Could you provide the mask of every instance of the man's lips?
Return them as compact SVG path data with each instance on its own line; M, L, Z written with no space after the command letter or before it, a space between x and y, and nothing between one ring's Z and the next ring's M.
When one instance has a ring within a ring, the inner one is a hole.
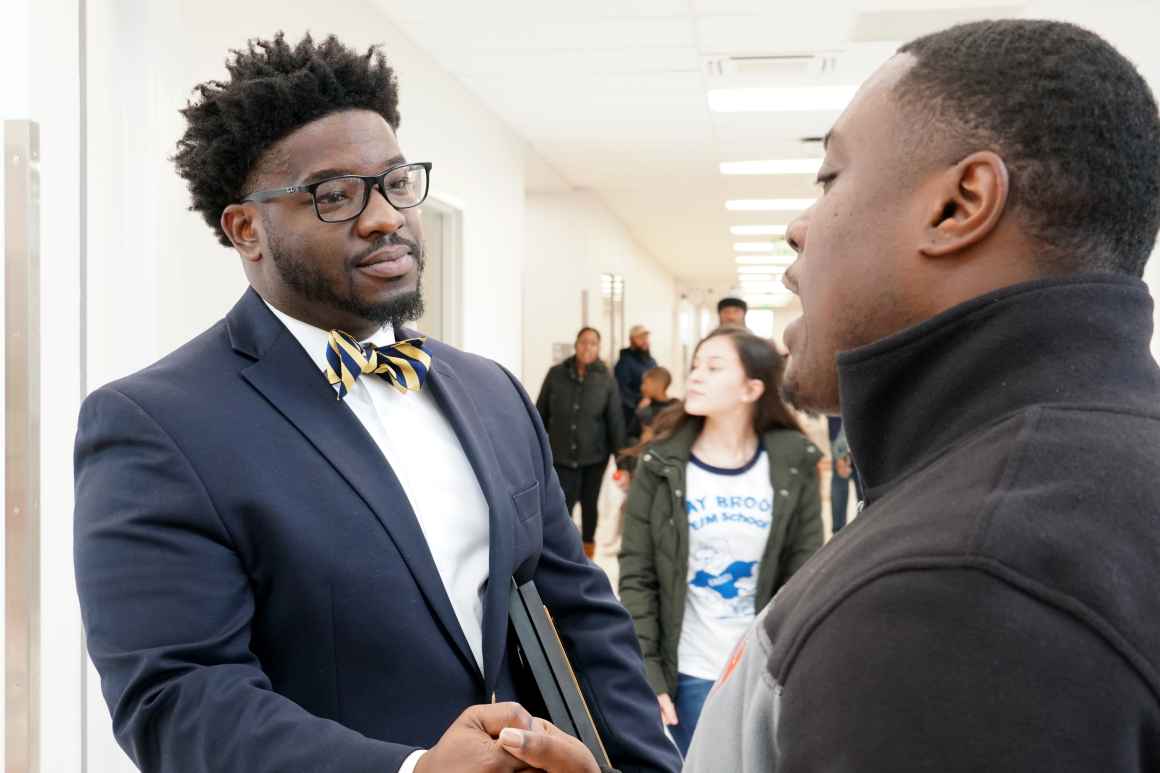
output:
M803 317L799 316L787 325L783 334L783 339L786 347L791 355L797 340L797 336L799 329L803 323Z
M356 267L363 272L379 278L397 278L410 272L416 264L410 247L405 245L390 245L373 253L359 262Z

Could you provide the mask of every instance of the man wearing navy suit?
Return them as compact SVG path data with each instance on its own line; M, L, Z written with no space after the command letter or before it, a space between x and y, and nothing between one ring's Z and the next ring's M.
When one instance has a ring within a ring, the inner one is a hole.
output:
M422 236L418 208L427 194L430 165L404 159L396 138L397 92L393 73L379 52L354 53L332 38L289 45L280 35L233 54L229 81L199 85L175 159L199 212L241 259L251 287L222 321L151 367L93 392L82 407L76 450L75 570L88 643L120 744L144 772L197 773L505 771L526 769L494 740L504 727L530 727L519 701L518 664L508 640L507 603L511 580L534 580L557 622L611 759L623 771L676 771L680 763L661 726L630 622L599 569L587 561L568 515L537 412L514 377L497 364L403 330L421 311Z

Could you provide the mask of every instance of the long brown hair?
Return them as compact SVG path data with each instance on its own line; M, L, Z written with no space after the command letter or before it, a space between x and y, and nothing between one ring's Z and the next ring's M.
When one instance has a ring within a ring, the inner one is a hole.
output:
M746 378L763 381L764 390L753 410L753 428L759 437L774 429L789 429L804 433L799 421L781 398L781 388L785 367L785 359L769 341L754 334L746 328L726 326L716 329L698 343L694 353L694 358L706 341L719 337L728 337L737 352ZM687 414L683 401L666 409L657 416L651 428L638 446L626 453L639 454L645 446L670 438L691 422L697 422L699 431L704 421L704 417Z

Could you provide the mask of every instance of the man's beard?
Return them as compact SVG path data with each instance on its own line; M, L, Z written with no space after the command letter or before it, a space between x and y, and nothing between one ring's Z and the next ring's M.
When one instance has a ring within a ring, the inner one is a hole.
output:
M802 396L800 390L800 384L796 381L792 382L784 382L781 387L780 391L782 399L791 407L810 416L817 416L818 412L807 404L803 404Z
M799 355L803 360L800 367L796 367L791 371L787 366L779 391L784 402L796 410L812 417L820 415L838 415L838 393L836 363L831 373L810 372L810 363L805 360L807 343L803 342ZM826 376L832 376L832 383L827 382ZM832 389L833 395L828 395Z
M280 239L271 238L271 257L280 276L285 283L310 301L324 304L342 312L352 314L383 327L388 324L395 328L423 316L424 306L421 289L425 258L422 244L392 234L376 243L366 254L391 244L402 244L410 247L415 258L417 271L415 290L399 294L379 303L370 303L359 300L354 291L352 277L344 289L337 287L316 265L304 260L285 248Z

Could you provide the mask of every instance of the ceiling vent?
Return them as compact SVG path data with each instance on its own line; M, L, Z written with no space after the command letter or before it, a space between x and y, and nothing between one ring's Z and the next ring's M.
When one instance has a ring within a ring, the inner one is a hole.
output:
M790 85L804 85L828 79L837 69L838 54L832 52L824 53L750 55L744 56L721 56L705 58L704 62L706 75L712 88L728 85L760 84L765 86Z

